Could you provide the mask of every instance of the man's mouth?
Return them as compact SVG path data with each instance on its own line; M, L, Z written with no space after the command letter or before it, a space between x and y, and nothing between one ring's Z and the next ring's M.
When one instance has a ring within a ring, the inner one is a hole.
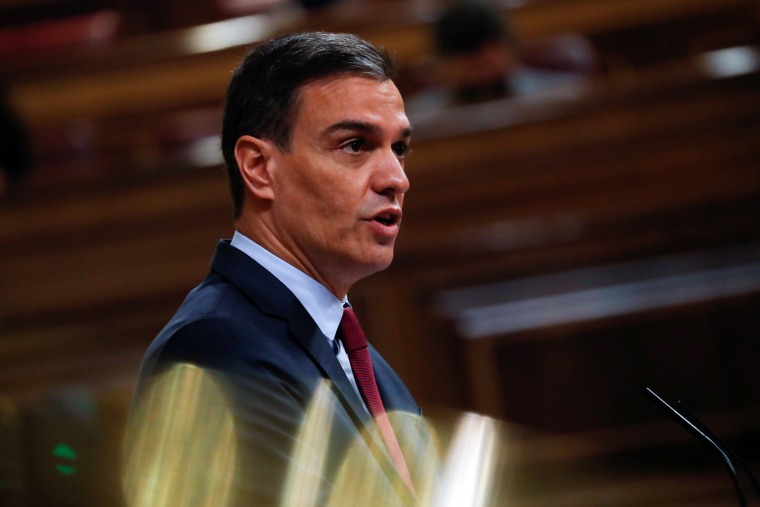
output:
M391 226L395 225L399 223L401 217L400 212L394 211L388 211L380 213L373 218L373 220L380 223L385 226Z

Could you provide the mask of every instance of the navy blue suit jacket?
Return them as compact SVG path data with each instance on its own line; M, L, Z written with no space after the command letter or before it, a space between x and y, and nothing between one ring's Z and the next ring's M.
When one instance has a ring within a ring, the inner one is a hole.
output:
M319 484L319 504L327 503L347 455L358 448L392 484L393 497L382 505L409 505L413 498L398 477L371 419L342 369L326 338L298 300L279 280L248 256L225 241L220 241L212 261L210 274L200 285L191 291L177 312L149 347L141 367L130 425L152 425L152 416L133 417L154 380L177 365L192 365L209 374L217 387L233 420L236 462L234 480L230 483L231 505L270 506L281 505L286 476L302 464L294 463L294 454L307 412L319 385L328 385L331 400L328 434L319 436L317 442L325 438L327 453L322 467L307 467L304 473ZM413 473L425 464L414 465L415 455L430 442L419 408L401 380L376 350L370 345L370 354L381 397L388 413L401 414L400 420L406 423L394 427ZM177 389L162 390L161 403ZM127 449L128 459L140 461L133 449ZM166 446L160 438L151 448ZM188 412L177 417L192 417ZM202 407L197 413L204 417Z

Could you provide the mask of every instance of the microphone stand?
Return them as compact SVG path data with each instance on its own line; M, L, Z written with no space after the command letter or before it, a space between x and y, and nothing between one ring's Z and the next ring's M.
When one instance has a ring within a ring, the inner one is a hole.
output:
M706 428L704 424L686 410L680 402L678 409L671 405L649 388L645 388L647 395L671 417L698 439L706 443L718 452L726 465L734 485L739 502L742 507L747 507L747 501L736 471L736 464L742 467L751 481L756 492L760 495L760 484L747 465Z
M755 491L760 497L760 483L756 477L750 469L740 457L726 446L713 434L709 430L705 425L684 406L680 400L677 403L681 413L689 419L691 423L698 427L701 431L712 439L716 445L720 445L724 452L731 457L734 463L739 465L744 471L752 484Z

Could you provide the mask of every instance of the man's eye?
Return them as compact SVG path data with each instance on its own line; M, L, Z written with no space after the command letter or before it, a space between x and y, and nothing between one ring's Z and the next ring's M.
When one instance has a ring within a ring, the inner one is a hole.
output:
M398 142L393 145L392 148L394 152L397 157L403 157L408 154L409 154L410 150L408 144L404 142Z
M361 152L364 146L364 141L360 139L354 139L347 142L342 145L342 149L347 152L356 154Z

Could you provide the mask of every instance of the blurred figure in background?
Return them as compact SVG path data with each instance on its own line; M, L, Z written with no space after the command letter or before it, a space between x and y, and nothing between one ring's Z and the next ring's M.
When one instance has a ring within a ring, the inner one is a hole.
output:
M0 195L12 193L24 180L30 171L32 163L28 136L25 126L19 117L6 100L5 91L0 84Z
M465 0L444 9L434 24L431 36L436 56L434 80L408 100L408 110L412 112L529 94L553 89L585 79L596 67L594 52L584 37L573 35L562 36L531 48L522 47L504 12L485 0Z

